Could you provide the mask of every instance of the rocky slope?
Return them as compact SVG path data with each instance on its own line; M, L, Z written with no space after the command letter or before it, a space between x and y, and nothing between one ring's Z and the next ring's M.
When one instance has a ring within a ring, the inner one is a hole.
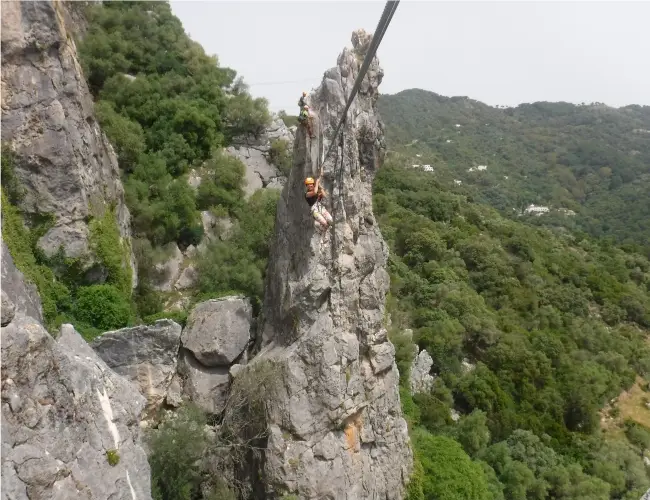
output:
M89 270L95 261L90 240L89 220L93 217L101 217L106 210L113 209L124 247L124 251L133 271L133 285L137 282L135 261L130 246L130 215L126 206L115 153L94 117L93 103L79 64L72 33L81 29L75 7L60 1L7 2L2 9L2 142L10 145L17 157L16 173L26 191L21 208L27 213L41 218L45 215L53 216L53 224L39 240L38 245L50 257L62 247L66 256L72 258L83 258ZM88 277L101 281L102 272Z
M275 239L270 257L262 321L258 339L261 350L249 366L271 359L282 369L282 382L278 395L266 403L272 428L261 471L266 498L288 491L302 498L357 499L400 499L413 465L406 423L401 412L393 344L389 342L384 325L384 300L390 279L385 269L388 251L372 212L371 182L383 156L383 127L375 107L383 72L375 58L339 136L340 142L324 165L324 183L331 196L327 204L335 220L334 227L324 236L315 228L304 198L304 178L318 175L319 158L324 154L359 70L368 41L364 32L353 33L354 50L346 48L338 57L338 65L325 73L321 86L310 95L310 106L315 115L315 134L323 139L310 139L300 127L295 138L293 167L278 205Z
M271 124L259 138L240 138L235 140L233 145L226 150L229 154L241 160L246 167L246 184L245 191L247 198L258 189L267 188L281 189L287 180L269 160L269 152L272 141L277 139L289 142L294 142L294 132L286 126L280 117L274 116Z
M58 340L51 337L36 317L40 308L39 296L25 284L22 274L14 266L3 243L2 261L2 405L2 499L22 500L31 499L117 499L142 500L151 499L149 468L145 452L140 443L139 417L146 400L132 384L112 371L93 351L71 325L62 325Z

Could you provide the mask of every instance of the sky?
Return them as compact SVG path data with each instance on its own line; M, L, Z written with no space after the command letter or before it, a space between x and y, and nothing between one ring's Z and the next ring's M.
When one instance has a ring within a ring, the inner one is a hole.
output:
M493 105L515 106L520 103L537 101L600 102L616 107L632 104L650 105L650 2L558 1L438 1L402 0L376 54L385 73L379 92L391 94L410 88L421 88L446 96L465 96ZM210 54L216 54L222 66L230 67L243 77L254 97L267 97L272 111L296 111L300 92L318 87L325 70L336 65L337 56L345 46L351 46L351 33L360 28L373 33L386 3L372 0L356 1L327 0L315 1L212 1L180 0L170 2L173 12L182 22L186 32Z

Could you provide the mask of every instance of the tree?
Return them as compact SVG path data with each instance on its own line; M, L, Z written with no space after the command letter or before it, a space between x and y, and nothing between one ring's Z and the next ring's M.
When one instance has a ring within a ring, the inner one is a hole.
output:
M490 496L487 481L482 467L470 459L458 443L448 437L432 435L418 428L413 434L418 457L424 472L422 487L424 498L443 500L488 500Z

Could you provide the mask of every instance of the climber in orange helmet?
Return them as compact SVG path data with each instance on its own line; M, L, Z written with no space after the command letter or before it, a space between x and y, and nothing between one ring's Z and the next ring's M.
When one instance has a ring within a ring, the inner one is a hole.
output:
M329 226L333 221L332 217L322 203L322 199L327 195L326 191L320 185L320 176L316 181L311 177L305 178L305 183L307 190L305 198L310 208L310 212L314 218L320 224L321 230L326 231L329 227Z

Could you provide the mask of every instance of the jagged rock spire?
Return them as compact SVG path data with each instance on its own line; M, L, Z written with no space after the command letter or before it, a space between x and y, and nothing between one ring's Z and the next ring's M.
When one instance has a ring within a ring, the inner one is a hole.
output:
M286 491L302 498L361 499L370 498L401 499L412 465L407 428L401 412L398 388L399 375L394 360L394 349L384 327L384 302L390 279L385 268L388 251L372 211L371 183L383 157L383 126L374 107L383 73L375 57L338 137L331 139L363 60L356 50L346 49L339 56L337 66L325 72L321 86L309 96L316 138L310 139L304 128L298 128L294 148L294 165L278 205L275 240L271 252L260 333L261 351L251 364L268 358L277 361L284 371L280 395L270 402L271 431L262 472L266 498ZM304 178L316 175L330 140L338 141L330 157L324 163L324 186L330 194L326 203L334 218L334 225L324 237L314 226L304 195ZM353 44L358 48L366 45L371 37L360 30L352 35Z

